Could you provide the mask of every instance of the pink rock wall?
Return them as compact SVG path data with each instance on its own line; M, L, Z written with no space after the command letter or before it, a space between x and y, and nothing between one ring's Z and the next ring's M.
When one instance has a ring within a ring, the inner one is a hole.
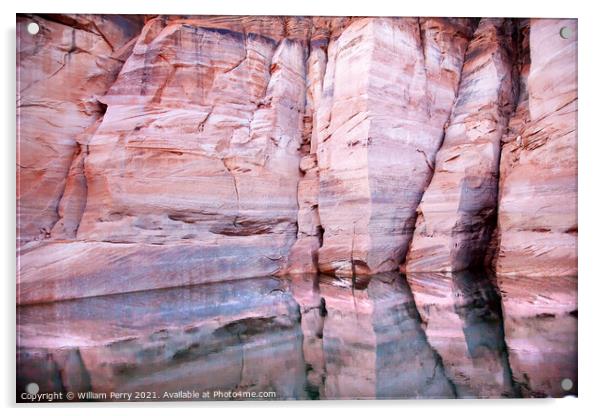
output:
M513 41L514 23L507 19L482 19L468 47L462 71L462 80L451 117L446 129L443 143L437 154L434 174L418 208L418 217L410 251L406 260L406 270L416 272L464 270L483 260L483 251L487 246L495 221L501 138L506 129L509 116L514 106L516 90L513 74L513 64L515 56L515 46Z
M75 190L66 193L66 198L77 197L85 193L87 202L78 228L75 242L53 241L35 249L23 250L19 296L23 303L189 284L269 274L279 271L296 237L298 167L302 117L305 101L305 41L293 32L283 37L287 22L283 19L244 19L230 21L156 18L146 24L119 76L101 102L108 106L105 116L86 144L84 180L73 181Z
M451 110L459 81L464 52L470 32L470 21L436 21L417 19L369 19L357 20L347 27L336 41L329 44L327 65L318 117L319 214L324 234L318 257L319 271L341 275L351 275L351 259L357 263L359 273L371 273L395 269L405 255L412 233L418 203L431 176L434 158L442 138L444 124Z
M406 266L409 270L459 270L482 262L487 248L500 274L576 274L576 206L576 186L576 23L571 20L532 20L530 36L528 20L492 19L297 17L226 16L171 17L25 16L18 17L18 303L32 303L266 275L322 272L344 276L366 274L397 269L409 253ZM38 21L42 30L34 37L25 32L27 22ZM573 29L573 38L562 39L558 32L564 25Z
M532 19L530 26L530 64L527 81L527 92L515 115L514 127L504 144L501 159L498 231L499 235L499 251L496 261L496 272L502 275L524 275L537 276L558 275L575 276L577 272L577 27L576 20ZM568 28L571 34L567 40L559 35L562 27Z
M17 87L17 245L49 237L55 224L66 212L80 211L82 207L59 205L69 176L71 182L78 181L81 174L81 154L85 149L85 131L102 116L104 109L100 100L115 80L141 27L142 20L135 17L84 15L71 16L53 15L29 17L19 15L17 19ZM27 31L27 23L39 23L40 32L33 37ZM72 231L72 225L67 224L66 228Z

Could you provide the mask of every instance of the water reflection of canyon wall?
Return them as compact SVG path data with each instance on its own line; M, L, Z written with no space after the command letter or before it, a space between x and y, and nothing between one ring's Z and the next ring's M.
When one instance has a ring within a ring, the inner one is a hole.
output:
M578 388L577 375L577 277L559 277L529 278L521 276L498 279L503 301L504 323L507 344L514 377L525 396L542 397L550 396L559 397L566 395L577 395ZM567 387L563 389L563 380Z
M576 315L569 295L560 295L575 285L569 278L558 283L557 289L540 298L525 294L524 279L502 280L502 300L486 275L474 273L402 275L390 273L359 280L353 288L350 282L326 276L300 275L284 279L262 278L182 288L108 296L18 308L17 390L22 393L29 382L39 383L42 392L61 391L88 392L135 391L176 392L180 390L210 391L212 399L215 391L276 392L276 399L533 397L548 396L560 397L576 393ZM569 392L561 389L561 381L569 377L575 384Z
M449 377L455 383L460 394L464 397L516 397L505 343L503 321L500 299L493 286L485 275L468 272L460 272L452 274L409 274L408 281L413 290L418 309L425 324L425 332L430 343L441 356Z
M320 295L325 301L327 312L323 324L323 352L325 367L324 389L326 398L412 398L417 397L448 398L455 397L454 387L446 378L439 358L429 345L424 335L412 296L406 283L396 273L375 275L364 288L351 290L351 286L336 286L331 279L325 278L319 286Z
M278 280L263 278L231 283L102 297L23 308L18 310L18 385L22 390L27 382L36 381L44 391L68 391L123 392L146 391L174 392L181 389L235 391L275 391L278 398L304 398L305 367L303 357L299 310L290 293L283 291Z

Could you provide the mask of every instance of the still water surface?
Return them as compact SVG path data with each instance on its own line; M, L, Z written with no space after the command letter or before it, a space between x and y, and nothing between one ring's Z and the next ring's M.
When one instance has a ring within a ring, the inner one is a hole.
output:
M577 394L577 278L490 278L483 273L463 272L452 274L382 274L359 280L353 288L348 281L325 276L267 277L197 286L99 297L17 308L17 401L33 381L39 386L39 392L88 393L86 399L125 400L110 393L146 393L138 399L179 399L216 400L241 399L350 399L560 397Z

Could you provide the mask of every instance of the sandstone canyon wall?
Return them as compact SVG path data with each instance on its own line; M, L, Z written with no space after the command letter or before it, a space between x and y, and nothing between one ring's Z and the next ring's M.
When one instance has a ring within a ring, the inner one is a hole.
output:
M514 117L514 124L505 139L501 159L498 232L499 236L499 249L496 264L497 274L529 275L542 277L550 275L573 276L577 274L577 35L576 20L531 19L529 40L530 58L526 80L526 91ZM563 27L569 29L574 35L567 40L557 35Z
M437 154L434 175L422 198L411 249L406 262L406 270L411 271L450 271L463 270L484 259L482 253L488 242L494 224L497 201L497 183L501 136L505 132L509 115L514 105L515 86L512 73L515 46L513 41L514 25L510 21L502 19L482 19L469 45L462 71L462 80L451 118L445 132L444 142Z
M351 257L362 273L371 273L394 269L405 255L413 227L416 209L425 186L430 178L433 160L442 138L443 126L447 119L456 93L464 52L470 32L468 21L435 22L404 18L400 19L359 19L347 27L338 40L329 44L328 59L318 115L319 214L324 229L323 244L318 253L319 271L341 275L351 275Z
M369 274L403 268L413 271L455 271L482 264L491 259L499 274L576 274L576 22L572 20L214 16L182 17L23 15L18 17L17 49L18 189L18 303L24 304L267 275L322 272L342 276ZM32 37L24 28L32 20L40 24L40 33ZM568 40L558 36L561 27L573 29Z
M44 18L17 17L17 75L18 79L17 110L18 136L17 159L17 196L18 204L17 219L18 225L17 244L53 236L52 230L60 217L74 215L80 208L61 202L68 181L73 185L82 178L81 161L89 132L103 115L104 107L100 100L115 80L142 26L142 20L117 16L63 16L51 15ZM40 22L40 31L35 37L28 34L26 24L33 21ZM60 228L70 228L72 233L73 225L65 224Z

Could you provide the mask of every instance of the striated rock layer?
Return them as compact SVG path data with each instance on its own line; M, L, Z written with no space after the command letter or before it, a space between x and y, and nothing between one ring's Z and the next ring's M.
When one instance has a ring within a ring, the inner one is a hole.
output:
M520 275L537 276L560 275L575 276L577 272L577 35L577 20L531 19L529 40L530 62L526 83L527 91L514 116L512 128L505 139L501 159L498 234L498 254L494 264L498 275ZM569 28L570 35L566 40L559 35L561 28Z
M24 304L286 273L371 274L398 268L408 253L408 270L459 270L481 262L487 250L501 274L576 274L576 22L571 20L522 20L496 19L232 16L18 16L18 133L17 302ZM40 33L32 36L24 29L32 20L40 24ZM561 26L573 30L568 40L559 36ZM516 110L506 125L519 92Z
M40 246L22 249L18 292L20 303L25 303L181 285L276 273L284 264L297 233L297 188L302 116L305 103L305 33L296 32L309 27L308 20L261 18L227 18L172 19L156 18L147 22L111 90L101 100L108 110L87 141L83 161L79 155L72 168L73 175L61 204L81 209L65 209L63 221L78 229L73 243L58 234ZM86 204L77 204L84 197Z
M513 35L515 28L511 19L482 19L469 45L462 71L462 81L441 149L437 153L434 175L419 205L415 233L406 262L406 271L453 271L465 269L482 261L496 217L498 170L502 134L506 131L509 114L513 110L516 89L512 77L514 53Z
M438 21L403 18L399 19L363 19L352 22L336 41L329 44L328 59L318 114L319 213L324 235L318 257L319 271L341 275L351 275L351 261L356 262L358 273L371 273L394 269L405 255L412 233L418 203L431 176L434 158L442 138L443 126L449 115L459 81L464 53L470 31L470 21Z
M43 17L18 15L17 20L17 204L17 245L49 237L54 226L64 216L76 216L85 206L85 196L73 194L73 203L60 203L67 184L76 189L82 177L81 155L86 152L87 130L104 114L104 105L99 101L115 80L142 26L141 18L112 15L76 15L72 16L50 15ZM37 23L41 29L34 37L27 32L28 23ZM63 224L69 233L73 233L74 224Z

